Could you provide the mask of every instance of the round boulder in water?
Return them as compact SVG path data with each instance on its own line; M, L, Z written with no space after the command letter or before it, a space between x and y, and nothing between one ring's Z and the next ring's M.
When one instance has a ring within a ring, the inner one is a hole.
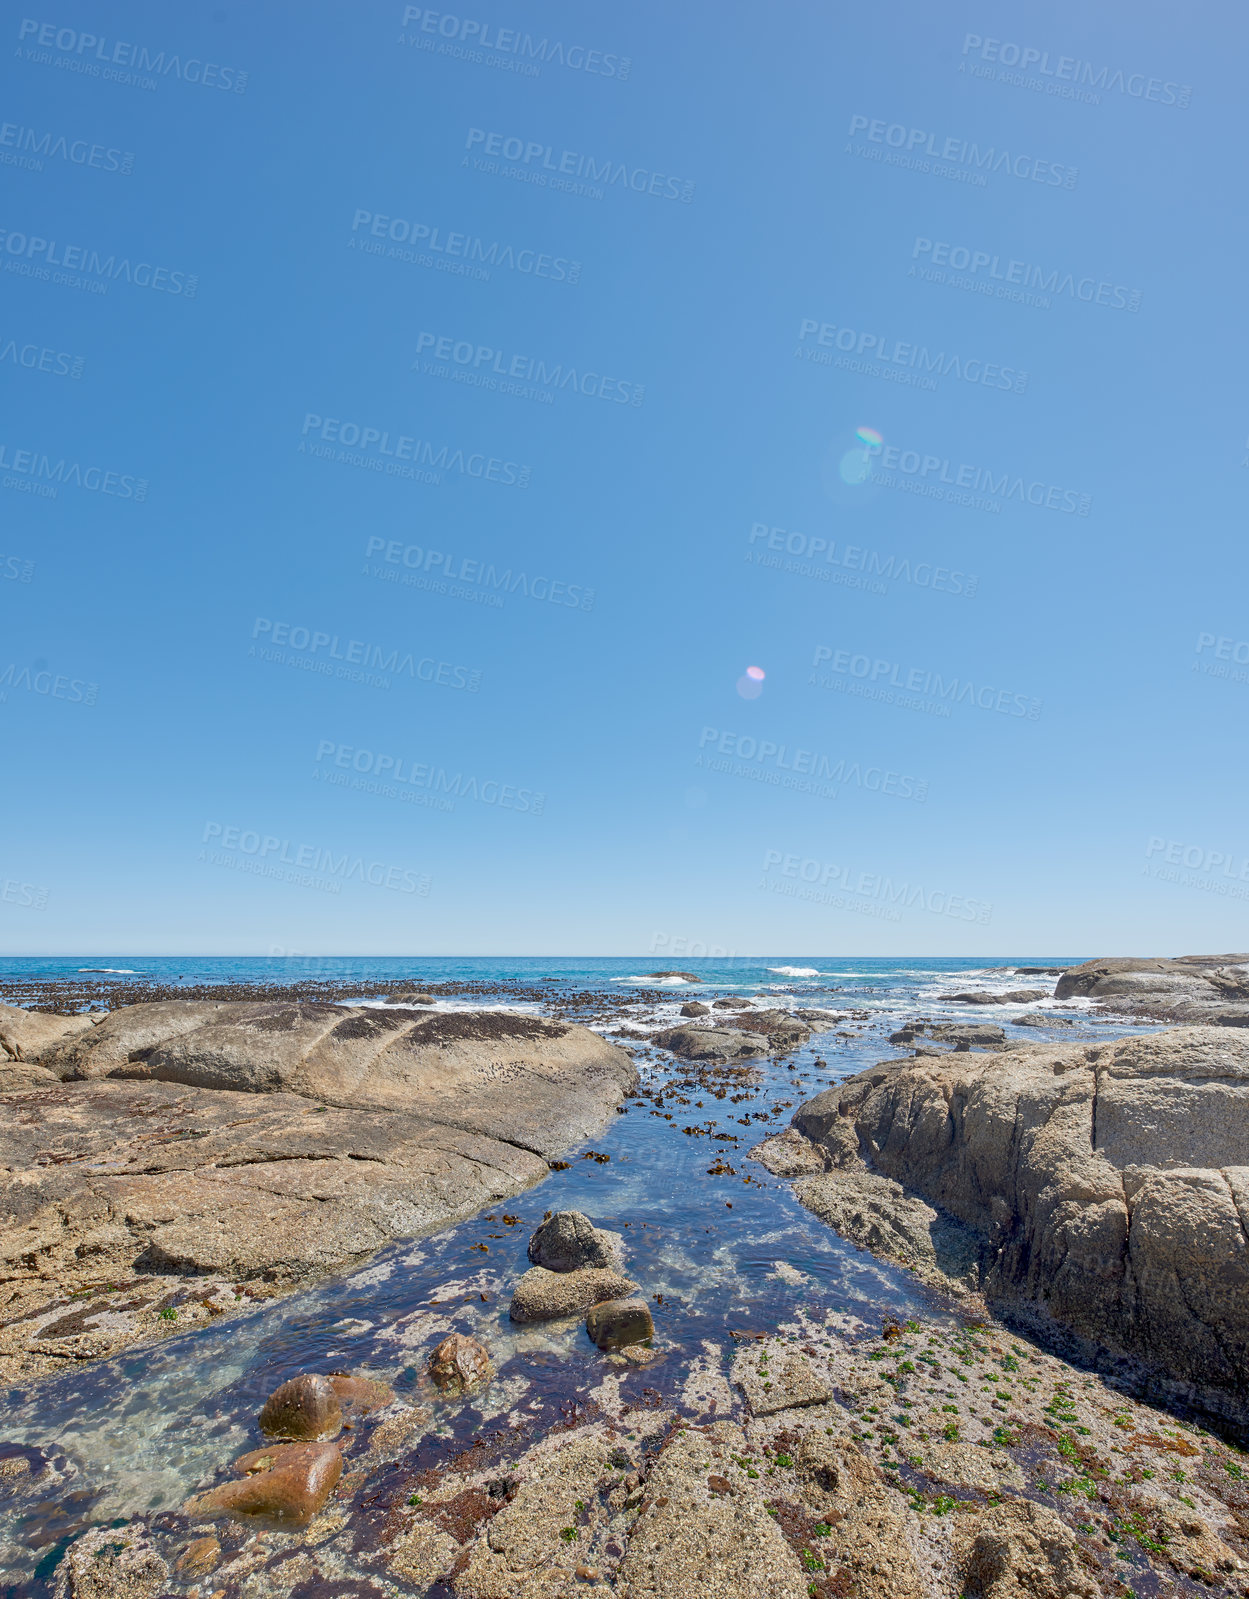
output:
M600 1349L612 1350L644 1342L653 1337L654 1329L651 1313L645 1301L639 1298L622 1298L603 1301L593 1306L587 1314L586 1326L589 1336Z
M618 1242L613 1234L596 1228L582 1212L570 1210L557 1212L539 1226L532 1235L528 1247L529 1259L535 1264L551 1271L566 1272L588 1268L614 1268L619 1266Z
M492 1373L491 1361L487 1350L477 1339L453 1332L432 1351L429 1362L430 1375L437 1386L445 1391L463 1392L481 1382L488 1380Z
M305 1373L283 1384L270 1395L259 1416L260 1429L272 1437L305 1440L333 1437L341 1428L343 1420L342 1410L331 1379L322 1375Z

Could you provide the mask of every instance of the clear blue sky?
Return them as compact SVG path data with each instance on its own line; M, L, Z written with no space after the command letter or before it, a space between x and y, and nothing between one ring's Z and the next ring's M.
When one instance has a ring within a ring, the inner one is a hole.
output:
M1234 949L1248 942L1246 440L1243 15L1130 7L960 5L629 7L466 0L455 13L388 3L170 7L67 3L45 14L9 13L0 134L4 192L0 636L0 950L259 953L765 951L848 953Z

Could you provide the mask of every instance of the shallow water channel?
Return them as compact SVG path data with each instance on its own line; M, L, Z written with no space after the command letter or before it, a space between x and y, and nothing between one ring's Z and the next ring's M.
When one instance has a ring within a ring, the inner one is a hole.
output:
M60 1552L84 1527L180 1506L194 1488L257 1440L255 1414L276 1385L302 1371L348 1371L377 1377L433 1411L420 1450L429 1464L485 1431L511 1427L525 1442L593 1400L607 1378L626 1401L682 1405L682 1395L728 1370L736 1335L775 1330L808 1308L824 1321L832 1314L848 1332L879 1333L883 1319L941 1309L910 1275L848 1245L796 1202L789 1183L771 1176L747 1154L764 1136L787 1125L793 1108L822 1088L894 1052L883 1038L916 1001L892 994L854 1037L825 1031L783 1058L751 1062L751 1072L697 1069L633 1042L645 1090L589 1144L566 1154L567 1167L485 1213L422 1239L395 1244L349 1274L153 1345L8 1392L0 1432L0 1578L10 1599L44 1594ZM661 1359L638 1370L608 1363L588 1339L580 1322L518 1327L507 1318L511 1287L527 1266L526 1242L546 1212L574 1207L624 1238L627 1270L651 1305ZM452 1330L472 1334L489 1347L497 1376L482 1393L445 1400L430 1391L423 1368L432 1345ZM803 1004L865 1004L844 991L802 994ZM17 1453L44 1467L37 1481L3 1471ZM1065 1040L1089 1030L1056 1026Z

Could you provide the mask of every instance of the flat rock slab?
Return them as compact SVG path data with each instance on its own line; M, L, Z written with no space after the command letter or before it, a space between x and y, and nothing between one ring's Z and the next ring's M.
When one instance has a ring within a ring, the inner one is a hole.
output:
M565 1272L553 1272L535 1265L525 1272L516 1282L510 1306L510 1319L520 1323L552 1320L582 1315L600 1301L623 1298L634 1292L639 1286L614 1268L588 1268Z
M0 1375L35 1374L62 1358L111 1354L142 1337L178 1330L174 1322L156 1323L149 1304L119 1308L109 1297L68 1299L75 1290L128 1280L186 1292L188 1275L285 1289L365 1257L396 1237L423 1234L516 1193L547 1175L550 1157L599 1130L636 1077L630 1056L584 1028L495 1012L457 1012L445 1017L315 1004L169 1002L128 1008L43 1050L37 1067L56 1074L0 1100L0 1262L5 1280L0 1308ZM214 1313L234 1307L220 1296Z
M683 1058L693 1060L726 1061L758 1057L768 1054L771 1047L767 1036L733 1028L726 1024L715 1027L681 1026L661 1031L652 1036L651 1042Z
M833 1389L825 1368L805 1354L775 1340L769 1340L762 1343L754 1343L739 1352L733 1363L733 1380L745 1396L753 1414L759 1417L771 1415L783 1410L825 1403L833 1398Z

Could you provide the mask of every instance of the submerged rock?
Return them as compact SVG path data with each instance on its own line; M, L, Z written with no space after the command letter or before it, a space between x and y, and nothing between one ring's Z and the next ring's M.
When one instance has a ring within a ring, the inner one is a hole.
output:
M564 1272L587 1267L610 1268L620 1266L619 1240L616 1235L596 1228L584 1214L578 1211L559 1211L542 1223L531 1236L528 1247L530 1261L551 1271Z
M205 1536L194 1540L185 1547L175 1563L175 1572L185 1580L193 1580L213 1570L220 1562L222 1550L217 1537Z
M488 1351L477 1339L454 1332L436 1346L429 1357L429 1373L435 1384L445 1391L463 1393L472 1387L489 1379L492 1374L492 1367Z
M70 1545L57 1572L55 1599L156 1599L167 1591L170 1575L168 1564L151 1544L142 1527L128 1526L122 1529L100 1527L90 1530Z
M521 1323L542 1321L581 1315L599 1301L626 1297L639 1286L614 1268L588 1268L567 1272L553 1272L535 1265L524 1273L516 1283L509 1311L511 1320Z
M343 1418L339 1401L329 1378L313 1374L302 1374L279 1386L268 1398L258 1417L260 1429L271 1437L295 1440L311 1440L335 1436L341 1430Z
M586 1320L587 1332L593 1342L602 1350L615 1350L647 1341L653 1337L654 1331L652 1315L645 1301L639 1298L618 1298L599 1302L589 1310Z
M345 1418L363 1415L391 1404L394 1400L393 1390L386 1384L370 1379L358 1377L345 1373L330 1373L329 1381Z
M342 1474L342 1456L337 1444L325 1442L280 1444L246 1453L233 1463L233 1470L247 1474L242 1481L225 1483L193 1498L185 1508L189 1516L209 1516L215 1513L262 1517L290 1525L303 1525L322 1509Z

